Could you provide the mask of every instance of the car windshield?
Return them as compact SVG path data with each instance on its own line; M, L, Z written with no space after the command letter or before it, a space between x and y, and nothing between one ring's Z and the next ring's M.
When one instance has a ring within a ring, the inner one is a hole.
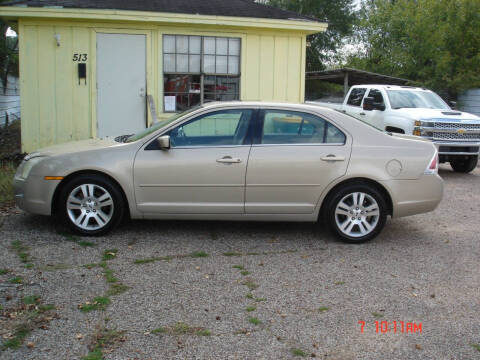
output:
M411 108L424 108L435 109L450 110L447 104L436 94L430 91L400 90L387 90L388 95L392 109Z
M200 108L200 106L196 106L181 113L176 114L169 118L158 122L153 125L150 127L140 132L129 137L128 138L126 142L128 142L128 143L137 141L147 136L171 123L184 116Z

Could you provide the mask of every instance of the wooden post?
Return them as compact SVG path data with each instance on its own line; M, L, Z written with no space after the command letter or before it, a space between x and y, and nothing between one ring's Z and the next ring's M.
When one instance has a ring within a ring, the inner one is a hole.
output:
M347 96L349 88L349 78L348 73L346 70L344 73L344 99Z

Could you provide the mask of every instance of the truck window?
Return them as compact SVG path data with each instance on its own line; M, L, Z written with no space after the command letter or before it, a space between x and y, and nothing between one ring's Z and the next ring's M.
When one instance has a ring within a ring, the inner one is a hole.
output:
M366 90L365 88L355 88L351 90L350 95L348 99L347 104L352 106L356 106L360 107L361 105L362 100L365 94Z
M380 105L384 105L384 100L381 91L377 89L371 89L369 92L368 97L374 98L374 102Z

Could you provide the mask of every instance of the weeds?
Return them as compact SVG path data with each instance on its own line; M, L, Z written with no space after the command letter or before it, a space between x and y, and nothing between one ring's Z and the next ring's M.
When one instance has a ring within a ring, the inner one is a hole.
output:
M307 356L306 352L303 351L303 350L296 348L292 348L290 351L293 356L307 357L305 356Z

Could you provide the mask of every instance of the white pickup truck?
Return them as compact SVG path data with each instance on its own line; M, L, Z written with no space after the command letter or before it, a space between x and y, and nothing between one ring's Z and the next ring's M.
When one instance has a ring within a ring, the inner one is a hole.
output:
M344 100L343 104L314 101L309 103L331 108L352 116L373 126L383 131L419 136L432 140L438 147L440 162L449 162L455 171L468 173L474 170L477 165L480 145L480 117L475 115L451 109L436 93L427 89L403 86L379 85L357 85L352 87Z

